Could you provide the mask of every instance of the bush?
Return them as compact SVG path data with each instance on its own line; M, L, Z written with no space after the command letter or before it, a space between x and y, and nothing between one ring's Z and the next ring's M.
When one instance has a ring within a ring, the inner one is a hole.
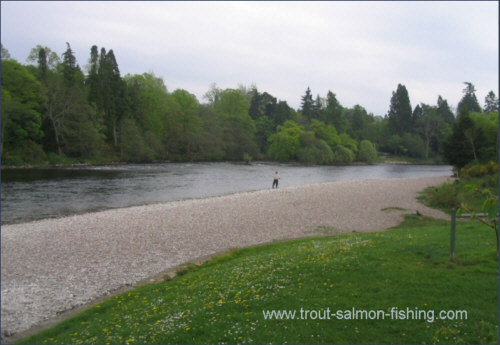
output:
M70 164L71 162L72 161L63 155L59 155L55 153L51 152L48 154L48 158L49 164L53 165L66 164Z
M333 162L342 164L346 164L350 163L354 160L355 156L355 154L349 149L343 146L339 145L334 149L333 154Z
M364 162L368 163L372 163L376 161L378 157L377 152L374 146L370 141L366 140L362 140L360 143L359 147L358 156L358 160Z
M456 182L448 182L450 183L445 183L437 187L430 187L425 190L425 194L426 204L430 206L442 209L446 209L457 208L463 200L462 191L461 185Z
M481 177L498 173L498 163L492 161L488 162L490 163L484 164L474 163L466 166L460 170L460 176L464 178L477 177Z
M415 134L405 133L402 138L402 145L404 148L405 154L411 157L420 158L425 157L425 144L422 138Z
M328 144L324 140L315 139L312 145L302 147L297 150L297 157L300 162L308 164L328 164L334 161L334 155Z

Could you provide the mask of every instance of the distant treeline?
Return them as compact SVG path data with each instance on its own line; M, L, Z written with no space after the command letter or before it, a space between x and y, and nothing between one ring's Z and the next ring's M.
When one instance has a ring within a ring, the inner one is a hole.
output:
M102 163L117 162L190 161L206 161L267 159L285 162L294 161L312 164L346 164L356 161L375 162L378 151L420 159L444 160L457 166L463 166L473 160L497 160L498 124L498 100L493 91L486 96L484 108L479 107L473 84L467 83L455 117L446 100L438 96L436 105L419 104L413 109L405 86L399 83L390 100L390 109L385 117L372 115L359 105L349 108L343 107L330 90L324 98L318 95L314 98L309 87L301 98L301 108L296 110L266 92L259 92L255 86L223 90L212 84L201 103L193 94L181 89L169 92L163 80L152 73L121 76L113 50L91 46L88 63L82 72L68 43L61 57L46 47L38 46L32 49L25 65L13 60L3 45L1 59L1 162L5 165L65 164L79 162Z

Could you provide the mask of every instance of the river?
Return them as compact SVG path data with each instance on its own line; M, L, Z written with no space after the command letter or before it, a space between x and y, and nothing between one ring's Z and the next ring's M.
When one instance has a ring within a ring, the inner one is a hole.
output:
M353 166L306 166L255 162L249 165L233 163L181 163L141 164L31 169L10 169L1 171L1 224L10 224L116 208L166 202L194 198L201 198L271 188L274 172L278 170L281 177L279 188L326 182L363 179L377 179L446 176L452 176L452 167L444 165L398 165L384 164Z

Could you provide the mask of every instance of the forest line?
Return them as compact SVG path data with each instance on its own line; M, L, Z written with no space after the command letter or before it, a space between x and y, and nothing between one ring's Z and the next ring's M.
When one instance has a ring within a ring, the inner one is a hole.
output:
M445 99L438 95L436 105L419 104L412 108L408 91L403 84L398 84L390 99L390 108L385 116L374 116L359 104L351 108L343 107L332 92L314 98L309 86L301 98L301 107L297 110L267 92L260 92L256 86L221 89L213 84L201 102L187 90L179 89L169 92L163 80L152 73L121 76L113 50L92 46L84 74L68 42L67 49L60 57L48 47L38 46L32 49L25 65L11 58L6 48L2 47L1 74L1 93L2 115L1 140L2 165L18 166L47 164L175 161L235 161L260 159L284 162L293 161L309 164L348 164L354 162L375 163L379 152L425 160L444 161L459 167L474 161L497 160L498 134L498 99L492 90L486 95L484 107L479 106L473 83L467 81L455 115Z

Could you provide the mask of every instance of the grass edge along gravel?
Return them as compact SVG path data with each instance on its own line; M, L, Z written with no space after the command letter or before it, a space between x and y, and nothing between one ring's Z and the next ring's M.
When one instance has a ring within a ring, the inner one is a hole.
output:
M457 229L456 263L449 262L449 222L411 215L401 225L387 231L309 238L268 244L237 250L215 258L200 266L189 267L172 279L142 286L106 300L53 327L18 342L23 344L68 343L130 344L135 343L230 343L449 343L498 343L498 263L495 253L494 237L489 229L481 224L470 222L459 222ZM467 320L370 320L265 320L263 310L343 310L356 309L389 311L394 307L400 310L467 310Z

